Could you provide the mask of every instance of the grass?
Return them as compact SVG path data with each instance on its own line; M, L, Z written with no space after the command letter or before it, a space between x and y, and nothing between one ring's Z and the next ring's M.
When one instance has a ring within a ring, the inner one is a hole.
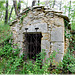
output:
M0 43L2 43L6 40L10 38L11 36L10 31L11 33L10 29L10 26L9 25L5 25L1 23L0 24Z

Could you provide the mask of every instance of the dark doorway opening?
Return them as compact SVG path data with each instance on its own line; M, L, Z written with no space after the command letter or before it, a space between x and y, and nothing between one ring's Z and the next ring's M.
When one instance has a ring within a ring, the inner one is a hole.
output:
M42 34L40 33L26 33L25 35L26 41L25 45L26 43L26 54L29 59L37 60L36 59L36 55L40 53L41 51L41 42Z

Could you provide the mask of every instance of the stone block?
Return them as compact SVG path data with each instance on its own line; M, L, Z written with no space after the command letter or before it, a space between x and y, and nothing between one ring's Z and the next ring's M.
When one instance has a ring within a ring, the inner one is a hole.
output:
M44 16L45 14L46 13L42 13L37 16Z
M13 31L13 35L16 35L18 33L15 31Z
M56 27L58 28L53 28L51 32L51 41L64 41L64 28L62 27Z
M43 33L47 32L47 24L45 23L36 23L38 24L31 25L27 25L23 27L22 26L22 31L26 32L25 29L26 28L28 28L27 32L36 32L35 28L40 28L36 31L38 32L42 32Z
M57 42L53 44L52 47L52 51L55 51L59 53L64 53L64 43L60 42Z
M41 49L50 50L50 42L47 40L41 40Z
M49 58L50 54L50 50L46 50L45 53L46 51L46 59Z
M56 54L55 58L54 59L55 62L61 62L63 59L64 54Z
M17 26L13 27L12 26L11 30L14 31L18 32L19 31L19 27Z
M37 26L35 27L38 27L41 32L47 32L47 23L39 23L35 25Z
M50 52L50 42L47 40L41 40L41 49L45 49L46 54L46 58L49 58Z
M38 19L39 20L34 20L31 22L31 26L33 24L40 23L42 21Z
M50 12L45 15L48 16L51 18L55 17L54 16L54 13L52 12Z
M23 34L19 34L21 35L18 35L18 40L19 42L23 42Z
M47 33L44 34L43 32L42 37L43 35L42 40L48 40L49 38L49 34Z
M28 17L31 18L34 16L32 14L28 14Z
M51 24L49 22L48 28L51 28Z
M23 43L22 42L18 42L18 47L21 49L23 45Z
M63 18L55 16L55 20L53 21L55 21L55 25L62 26L64 26L64 22Z
M25 19L24 17L23 24L23 25L27 25L31 20L27 17Z

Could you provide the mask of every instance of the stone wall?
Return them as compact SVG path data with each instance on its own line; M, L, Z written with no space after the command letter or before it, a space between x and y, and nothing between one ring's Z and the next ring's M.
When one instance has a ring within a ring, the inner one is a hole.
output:
M60 15L62 14L61 12L57 12L43 7L33 7L35 8L31 8L31 9L27 15L23 20L23 22L24 23L20 24L20 20L18 19L16 23L11 26L11 30L13 31L13 42L14 44L18 44L21 49L22 47L21 54L22 54L24 47L25 47L23 41L24 43L25 38L24 40L24 35L26 32L25 28L28 28L27 32L31 32L33 33L37 31L34 29L38 27L39 29L38 28L37 32L41 32L43 37L41 39L41 49L45 49L46 53L46 57L47 59L50 55L50 53L52 53L54 51L59 52L56 54L56 58L54 60L57 62L62 61L64 53L64 42L65 44L64 39L64 18L60 17L57 15L54 14L57 13Z

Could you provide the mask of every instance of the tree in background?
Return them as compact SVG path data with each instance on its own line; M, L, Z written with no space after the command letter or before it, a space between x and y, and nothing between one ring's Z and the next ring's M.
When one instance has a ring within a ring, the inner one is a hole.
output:
M40 4L40 0L38 0L38 7Z
M17 2L14 0L13 0L13 4L11 9L9 17L9 22L10 20L13 9L14 7L15 9L15 13L18 17L19 12L20 14L21 6L21 1L19 0L18 5Z
M0 3L0 17L1 19L2 11L6 8L4 6L5 0L1 0Z
M13 0L13 5L15 9L15 13L18 17L18 12L17 5L17 1L15 0Z
M8 22L8 0L6 0L6 8L5 19L5 24L9 23Z
M19 0L18 5L18 13L20 13L21 7L21 1Z
M51 8L54 8L55 4L55 0L53 2L53 7Z
M69 5L68 15L70 18L71 6L71 0L70 0Z
M4 13L5 9L4 4L5 4L5 0L1 0L0 3L0 23L3 23L3 20L6 18L4 17L5 11Z
M36 5L35 4L36 0L33 0L32 3L32 7Z
M59 6L60 4L59 10L63 9L62 8L62 0L61 0Z
M14 20L14 18L16 18L16 16L18 16L20 12L20 10L23 10L21 9L22 7L21 7L21 2L23 5L27 5L25 7L28 7L28 0L27 1L25 0L25 1L22 1L22 0L12 0L11 2L13 2L13 5L12 6L8 4L8 2L9 0L6 0L6 1L5 0L2 0L0 1L0 20L1 20L1 22L3 22L7 24L8 23L8 21L10 22L10 21ZM74 10L75 10L74 7L75 7L74 5L75 5L75 1L72 1L72 0L66 1L66 0L60 0L59 2L58 0L45 0L45 1L41 2L41 0L37 0L37 2L36 2L36 0L34 0L32 1L32 6L35 6L36 3L38 2L38 7L39 5L43 5L51 8L55 8L55 10L58 10L59 9L59 10L62 10L64 12L64 14L67 14L69 18L71 19L71 22L75 22L73 21L74 20ZM5 6L4 6L4 3L5 3ZM15 9L15 11L12 10ZM9 7L11 8L9 9ZM12 19L10 20L10 18ZM15 17L12 17L15 16ZM8 11L10 11L8 12ZM14 12L15 12L15 13ZM73 24L74 24L74 23ZM73 26L74 26L74 25Z

